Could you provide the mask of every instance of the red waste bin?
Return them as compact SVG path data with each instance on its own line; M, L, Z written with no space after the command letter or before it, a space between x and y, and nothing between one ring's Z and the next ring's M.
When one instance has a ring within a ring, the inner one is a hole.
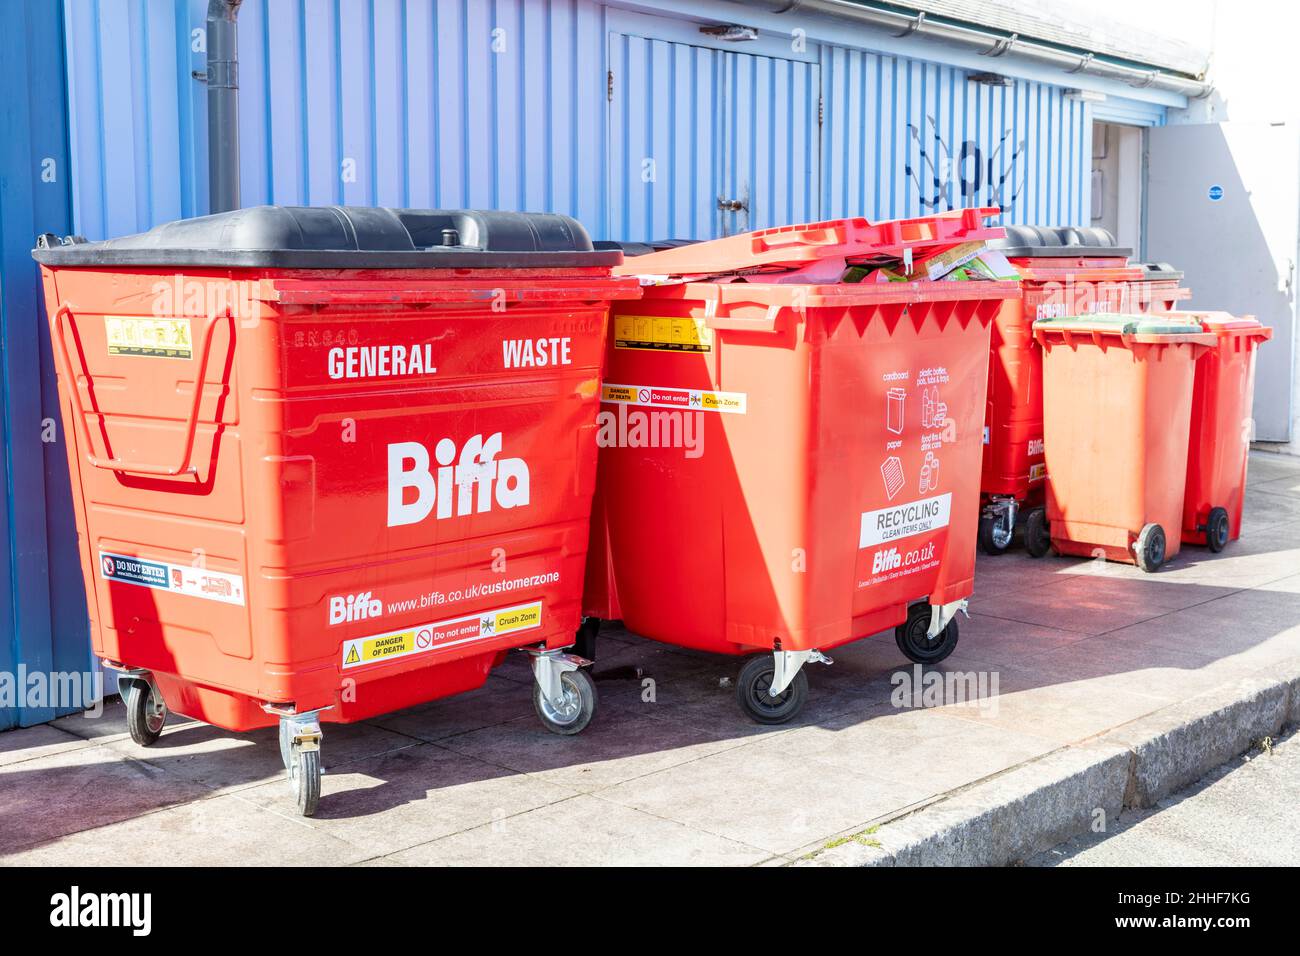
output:
M643 300L621 304L612 316L603 397L601 452L584 609L591 618L621 618L632 632L677 645L732 655L758 655L741 669L737 695L744 710L761 723L790 720L807 696L806 661L827 661L824 650L895 626L898 644L913 661L934 662L950 654L958 636L954 615L972 592L981 438L990 321L1017 284L987 281L838 282L850 263L893 263L1002 234L982 224L996 210L967 210L955 215L885 223L843 220L766 230L630 258L621 270L650 276Z
M1011 546L1017 524L1023 524L1025 549L1034 558L1046 554L1050 545L1044 508L1046 468L1044 448L1042 397L1042 356L1031 327L1035 320L1105 312L1138 313L1168 310L1191 293L1180 287L1181 274L1162 264L1129 264L1129 249L1118 247L1110 233L1098 228L1008 226L1006 238L990 244L1007 257L1023 281L1023 296L999 311L992 329L984 450L981 482L980 549L987 554L1000 554Z
M1256 349L1273 334L1252 316L1237 317L1221 312L1174 312L1168 317L1192 321L1216 337L1216 344L1197 361L1192 402L1190 440L1182 528L1182 542L1205 545L1216 553L1239 537L1250 440L1254 428L1251 413Z
M591 719L596 694L580 660L564 653L576 631L595 466L599 371L610 299L640 295L634 280L611 277L622 253L595 250L581 225L568 217L494 212L261 207L164 225L142 235L100 243L42 237L34 256L42 263L96 655L121 671L133 738L142 745L156 741L168 709L236 732L279 723L283 756L303 814L313 812L319 792L319 721L351 722L477 687L512 648L533 654L538 714L557 733L576 733Z
M1188 457L1188 441L1196 361L1216 340L1191 324L1159 315L1099 315L1037 320L1033 331L1044 352L1044 417L1048 470L1046 510L1052 546L1060 553L1136 564L1151 573L1179 551Z

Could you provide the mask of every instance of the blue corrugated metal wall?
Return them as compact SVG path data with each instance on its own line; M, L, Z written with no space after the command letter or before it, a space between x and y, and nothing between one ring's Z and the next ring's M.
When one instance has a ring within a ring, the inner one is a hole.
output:
M694 23L590 0L245 0L240 17L242 172L245 204L365 204L553 210L578 216L598 238L704 237L791 220L853 215L884 218L968 205L1000 205L1011 223L1085 222L1088 208L1091 108L1048 83L1020 79L1003 86L982 85L958 68L869 50L873 38L856 28L843 46L834 32L798 49L779 31L740 46L703 37ZM9 548L0 557L0 597L8 598L0 644L0 666L79 671L87 665L85 616L62 446L39 443L41 421L58 417L29 247L36 231L77 231L96 239L206 212L205 90L191 72L203 69L205 0L69 0L31 3L0 4L0 71L7 93L0 111L0 228L3 240L3 477L8 495L0 526ZM0 726L49 718L53 711L0 711ZM34 165L51 156L59 175L49 183L33 178ZM729 8L701 0L691 12L727 20ZM745 200L743 212L722 213L716 203L722 197ZM1138 104L1144 122L1160 122L1160 108Z
M898 57L827 47L824 51L826 129L825 133L824 216L866 215L871 218L900 218L961 206L1001 206L1005 222L1029 224L1087 224L1091 138L1090 106L1067 98L1063 88L1017 79L1002 87L972 82L967 71Z
M30 255L36 233L70 229L69 173L63 55L63 26L59 8L51 4L0 4L0 181L0 420L0 482L7 494L0 512L0 652L0 679L13 682L0 688L0 729L42 722L72 709L36 705L20 687L19 665L29 674L82 674L91 668L86 610L48 333L41 302L39 276Z
M245 0L240 16L242 170L245 202L501 207L559 211L578 216L598 238L700 237L797 218L861 215L880 218L977 203L1005 206L1007 222L1084 222L1089 190L1090 106L1066 98L1062 88L1018 79L1005 88L980 85L958 68L816 43L796 55L786 43L718 44L679 19L635 14L591 0ZM66 0L77 227L94 239L206 211L203 87L189 75L204 66L201 37L206 0ZM754 213L748 222L716 215L716 199L747 198ZM644 181L646 159L654 159L657 179ZM613 73L613 96L607 99L607 70Z

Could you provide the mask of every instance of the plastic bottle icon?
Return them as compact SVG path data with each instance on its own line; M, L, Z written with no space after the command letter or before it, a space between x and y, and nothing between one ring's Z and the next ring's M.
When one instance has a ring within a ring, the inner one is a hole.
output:
M940 463L933 452L927 452L920 471L919 492L923 494L937 489L939 484L938 475Z

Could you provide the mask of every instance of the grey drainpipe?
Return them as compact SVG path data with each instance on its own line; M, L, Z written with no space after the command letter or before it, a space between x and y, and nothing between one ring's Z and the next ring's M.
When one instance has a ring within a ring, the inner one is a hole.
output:
M211 214L240 208L241 203L239 159L237 17L242 0L209 0L206 22L208 134L209 184L209 205Z
M915 35L966 47L994 58L1010 53L1063 70L1068 74L1088 74L1119 80L1137 88L1149 87L1176 93L1192 98L1204 98L1214 90L1213 84L1156 69L1143 69L1096 59L1091 53L1079 54L1020 38L930 19L922 12L915 15L862 5L852 0L743 0L746 4L779 14L802 12L826 14L889 30L899 37Z

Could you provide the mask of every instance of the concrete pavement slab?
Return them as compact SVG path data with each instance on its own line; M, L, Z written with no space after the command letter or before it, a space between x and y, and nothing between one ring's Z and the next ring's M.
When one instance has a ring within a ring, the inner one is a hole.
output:
M349 864L366 856L364 850L303 825L300 820L261 809L231 794L174 806L98 828L77 832L57 841L32 848L3 859L4 865L75 866L175 866L178 860L190 866L332 866Z
M245 733L235 733L197 722L191 722L177 727L167 727L159 740L148 748L141 747L129 739L114 739L104 745L128 757L165 770L174 775L200 784L212 791L229 792L282 779L284 770L279 750L278 728L264 728ZM362 759L420 743L410 737L368 723L323 725L322 765L326 773Z
M303 824L368 851L372 855L388 854L468 829L479 827L574 795L577 791L450 751L434 744L420 744L353 763L323 778L319 810ZM278 813L293 814L293 799L286 781L281 780L239 792L241 798Z
M50 724L45 724L0 734L0 766L31 760L93 745L91 741L72 735Z
M635 704L619 707L605 705L599 719L578 736L562 737L548 731L533 717L443 740L442 747L499 766L525 773L582 792L603 788L739 746L743 742L722 734L708 733L679 721L655 719L644 711L657 705Z
M786 853L922 799L930 789L922 781L895 782L873 774L810 758L794 763L782 752L745 746L643 777L600 791L600 798L776 854Z
M596 797L584 794L394 854L386 860L393 865L486 865L519 867L752 865L770 858L768 852Z
M71 834L131 819L172 805L199 800L211 795L208 789L144 763L126 758L107 747L92 746L0 766L0 859L24 848L52 843Z

